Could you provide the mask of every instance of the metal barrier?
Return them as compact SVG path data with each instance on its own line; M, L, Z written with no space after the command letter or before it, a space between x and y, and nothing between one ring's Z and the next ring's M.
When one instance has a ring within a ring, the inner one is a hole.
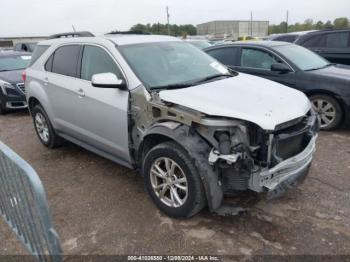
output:
M42 184L37 174L34 169L6 145L0 142L0 214L32 255L39 261L49 261L58 262L62 261L62 253L59 238L55 230L52 225L51 218L44 189Z

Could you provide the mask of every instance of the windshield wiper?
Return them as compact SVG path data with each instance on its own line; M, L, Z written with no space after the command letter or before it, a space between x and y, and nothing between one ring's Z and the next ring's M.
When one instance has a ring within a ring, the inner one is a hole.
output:
M210 76L204 78L192 81L179 83L172 84L160 86L156 86L149 88L152 90L165 90L178 89L185 88L197 85L220 77L231 77L234 75L228 74L218 74Z
M198 84L206 82L217 78L224 77L233 77L233 75L231 74L218 74L210 76L209 76L198 80L194 82L194 84Z
M192 86L193 86L193 81L189 81L191 82L186 82L171 84L159 86L154 86L149 88L152 90L161 90L165 89L166 90L177 89L186 88Z
M337 65L334 63L330 63L328 64L327 64L324 66L317 68L313 68L305 70L306 71L313 71L318 70L329 67L330 66Z

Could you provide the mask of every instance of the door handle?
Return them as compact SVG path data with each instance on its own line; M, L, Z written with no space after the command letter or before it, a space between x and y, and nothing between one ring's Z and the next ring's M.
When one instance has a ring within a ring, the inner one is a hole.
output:
M46 76L43 81L43 83L46 87L49 83L49 80Z
M80 97L85 97L85 93L83 89L81 88L80 87L77 91L77 93L79 96Z

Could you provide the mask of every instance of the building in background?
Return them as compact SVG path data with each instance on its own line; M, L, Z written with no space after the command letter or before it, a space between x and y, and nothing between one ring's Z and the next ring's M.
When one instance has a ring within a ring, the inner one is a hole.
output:
M205 23L199 24L197 26L197 35L203 35L207 36L211 38L230 38L236 41L240 37L250 36L253 37L264 37L268 35L269 21L242 21L227 20L223 21L213 21Z
M18 43L22 43L27 42L25 43L38 42L47 39L47 37L43 36L30 36L26 37L0 37L0 48L11 48Z

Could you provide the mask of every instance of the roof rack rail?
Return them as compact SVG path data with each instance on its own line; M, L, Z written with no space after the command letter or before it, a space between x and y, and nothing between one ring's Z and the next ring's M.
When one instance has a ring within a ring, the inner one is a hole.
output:
M78 32L74 32L62 33L56 34L49 36L49 39L63 38L76 37L94 37L94 36L91 32L85 31L82 31Z
M106 34L113 34L128 35L150 35L152 34L148 32L138 31L113 31L109 33Z

